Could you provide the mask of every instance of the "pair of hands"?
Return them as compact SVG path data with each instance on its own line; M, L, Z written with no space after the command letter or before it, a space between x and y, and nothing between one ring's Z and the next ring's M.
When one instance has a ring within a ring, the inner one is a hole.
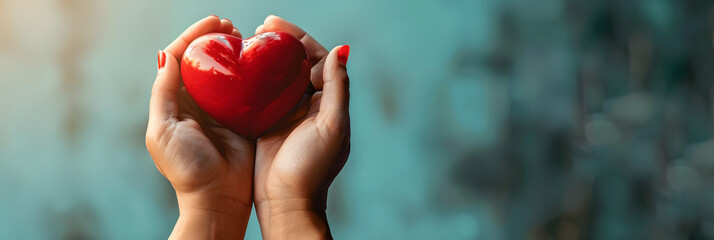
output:
M241 37L241 33L226 19L210 16L193 24L165 49L159 52L159 70L152 90L146 140L147 147L158 169L171 183L177 194L180 215L170 239L243 238L254 201L264 238L330 238L330 233L325 214L328 187L347 161L350 149L349 94L349 82L344 63L346 60L344 54L338 60L338 52L349 46L336 47L330 52L299 27L277 16L269 16L256 30L256 34L271 31L281 31L293 35L305 45L312 64L311 81L316 91L305 95L297 107L269 132L256 140L248 139L234 133L214 121L195 104L182 85L179 67L183 52L195 38L208 33L225 33Z

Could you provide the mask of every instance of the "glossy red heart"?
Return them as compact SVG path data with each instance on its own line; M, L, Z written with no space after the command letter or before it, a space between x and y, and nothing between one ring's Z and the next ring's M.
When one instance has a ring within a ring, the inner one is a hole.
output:
M310 81L310 65L305 47L298 39L286 33L280 32L266 32L244 40L228 34L213 33L201 36L192 42L183 55L181 63L181 74L185 87L198 106L218 122L235 132L251 138L259 137L294 108L303 96Z

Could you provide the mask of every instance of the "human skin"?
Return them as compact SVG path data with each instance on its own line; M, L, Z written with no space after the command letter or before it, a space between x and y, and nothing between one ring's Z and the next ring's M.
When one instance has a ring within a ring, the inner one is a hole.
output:
M225 33L241 36L228 19L222 20L215 16L209 16L193 24L159 54L159 63L157 75L151 94L149 118L146 135L146 145L158 169L171 183L175 190L178 202L180 215L169 239L190 239L243 238L252 207L252 187L255 150L255 143L234 133L218 124L205 114L192 100L181 83L178 62L189 43L194 39L204 34L214 32Z
M260 139L250 140L234 133L214 121L195 104L182 85L178 63L190 42L204 34L215 32L232 34L241 38L240 32L226 19L221 20L215 16L209 16L192 25L164 50L159 52L159 63L157 77L152 90L146 140L147 147L159 171L170 181L176 192L180 215L169 239L238 239L243 238L254 199L264 239L331 239L325 212L328 188L347 160L350 148L349 99L349 82L345 67L349 46L336 47L329 52L297 26L278 17L269 16L255 32L284 31L300 39L308 51L312 65L311 82L315 90L306 94L296 108Z
M350 151L349 90L349 81L345 66L350 46L339 46L328 52L325 48L299 27L279 17L269 16L256 30L256 34L269 31L279 31L286 32L301 40L308 51L312 65L311 82L316 91L305 95L299 106L271 131L257 140L254 182L254 198L258 217L263 235L266 239L330 239L331 235L325 212L328 188L345 163Z

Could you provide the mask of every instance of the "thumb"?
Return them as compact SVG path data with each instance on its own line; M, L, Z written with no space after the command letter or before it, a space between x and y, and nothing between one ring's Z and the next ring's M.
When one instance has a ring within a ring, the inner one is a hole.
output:
M326 58L323 70L323 79L324 81L322 97L320 105L320 110L318 114L318 118L326 122L330 128L340 126L336 124L346 123L349 109L349 78L346 69L346 63L350 47L346 45L335 47Z
M159 50L158 57L158 62L157 66L158 70L155 82L154 82L151 94L149 116L149 121L147 131L147 136L151 133L156 133L160 136L166 126L167 120L174 119L178 116L178 112L177 95L180 83L180 72L178 63L175 57L170 53Z

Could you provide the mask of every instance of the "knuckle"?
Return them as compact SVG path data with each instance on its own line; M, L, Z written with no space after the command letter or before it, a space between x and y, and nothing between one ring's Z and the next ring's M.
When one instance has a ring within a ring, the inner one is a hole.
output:
M349 127L348 120L345 114L338 114L338 115L327 119L326 124L328 128L330 133L334 134L334 137L340 138L348 132L349 132Z
M160 92L160 88L158 87L156 83L153 86L151 91L151 95L149 95L153 98L152 99L157 96L158 96Z
M147 149L151 152L156 146L160 146L161 144L162 137L165 131L163 126L153 126L150 124L147 128L147 130L145 136L145 142Z
M152 101L155 99L159 99L164 96L168 94L169 94L168 91L158 86L156 86L152 88L152 89L150 97L150 101Z

